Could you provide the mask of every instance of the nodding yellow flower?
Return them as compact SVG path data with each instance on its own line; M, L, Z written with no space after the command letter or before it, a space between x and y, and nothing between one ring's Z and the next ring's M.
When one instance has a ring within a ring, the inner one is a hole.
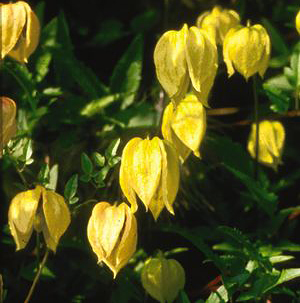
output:
M197 157L200 157L199 148L204 136L206 129L206 116L205 109L201 102L199 102L196 96L191 94L186 96L186 98L181 101L176 108L171 101L164 111L162 123L162 132L164 139L168 141L174 145L183 163L192 150Z
M142 139L137 137L130 140L126 145L123 151L120 172L120 185L123 192L131 205L132 212L137 211L137 195L145 206L147 211L149 208L156 221L164 206L170 213L174 214L173 205L179 186L179 159L175 149L167 141L154 137L152 140L148 139Z
M230 29L225 38L223 46L223 56L226 64L229 77L233 75L236 70L245 77L246 80L257 72L262 78L268 66L271 49L271 44L269 36L264 27L258 24L251 26L249 23L246 27L240 26Z
M224 9L219 6L215 6L211 11L207 11L200 15L197 19L196 23L197 27L205 29L209 33L216 43L222 45L225 37L227 33L230 29L235 27L240 24L240 19L239 15L236 11L232 10Z
M0 104L1 108L0 123L1 127L0 136L0 158L2 155L3 149L4 147L16 133L16 103L11 99L7 97L0 97Z
M155 48L154 53L154 61L156 69L156 74L159 81L162 86L167 93L169 97L175 99L181 99L185 94L188 88L189 82L186 59L185 58L185 44L188 28L186 24L185 24L180 31L171 30L164 33L158 41Z
M206 31L193 26L189 30L186 23L180 31L169 31L163 34L157 43L154 53L154 61L158 80L171 99L176 103L183 99L189 87L190 79L193 88L198 98L203 104L207 105L207 99L215 78L217 67L217 49L215 44Z
M0 22L1 40L0 50L1 55L0 58L1 60L7 55L22 63L27 63L28 58L34 51L38 45L40 33L40 26L38 18L27 3L22 1L17 1L19 2L6 4L0 3L0 12L1 18Z
M214 82L218 66L218 61L217 48L214 42L205 30L192 26L189 30L186 40L186 56L189 74L194 91L197 96L198 100L208 107L208 96Z
M183 268L177 260L171 259L166 259L161 255L159 255L158 258L151 258L147 260L142 270L141 275L142 284L144 288L153 298L157 300L161 303L170 303L174 301L178 295L179 291L183 289L185 284L185 273Z
M296 16L295 21L295 25L298 32L300 35L300 10L299 10Z
M60 239L70 224L70 212L62 196L52 191L47 190L43 187L38 185L35 189L22 192L16 195L11 202L8 213L9 225L11 233L16 243L17 250L23 249L25 247L29 240L33 231L42 232L47 246L50 249L55 252Z
M129 207L124 203L122 203L118 206L113 206L106 202L99 202L93 209L92 214L89 220L87 230L88 239L93 250L98 258L98 263L103 262L111 269L115 278L120 269L126 265L136 250L137 236L137 224L135 216L131 212Z
M258 162L265 165L269 166L277 170L278 164L281 164L281 158L284 145L285 137L285 131L283 126L280 122L276 121L270 121L264 120L259 123L259 135L258 158ZM256 157L256 123L253 123L252 125L250 134L248 142L248 150L251 156L254 158Z

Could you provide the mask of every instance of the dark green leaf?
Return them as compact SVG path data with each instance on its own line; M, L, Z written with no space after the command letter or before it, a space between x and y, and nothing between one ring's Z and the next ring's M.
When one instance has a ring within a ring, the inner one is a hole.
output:
M50 171L49 166L47 163L43 163L43 164L39 172L38 177L38 181L43 184L46 185L49 181L49 175Z
M83 152L81 155L81 166L84 173L84 174L88 175L88 176L92 174L93 170L93 166L92 162L86 153Z
M67 200L71 202L72 199L76 194L78 186L78 174L74 174L68 181L66 184L64 191L64 196L66 199Z
M92 156L93 156L93 161L94 159L95 164L101 167L103 167L105 163L105 157L100 154L101 153L95 152L94 152Z
M105 155L107 159L109 159L115 156L116 156L117 150L119 146L120 142L120 138L113 140L107 149L106 148Z
M149 10L145 12L144 12L136 17L131 21L131 27L135 32L140 33L144 32L150 29L155 25L159 18L158 11L154 10Z

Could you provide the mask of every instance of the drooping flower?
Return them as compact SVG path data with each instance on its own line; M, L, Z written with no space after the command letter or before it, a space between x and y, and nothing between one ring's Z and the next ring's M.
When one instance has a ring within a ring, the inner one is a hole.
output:
M142 270L141 276L142 284L144 288L153 298L157 300L161 303L170 303L174 301L178 295L179 291L183 289L185 284L185 273L183 268L177 260L171 259L166 259L161 255L159 255L158 258L151 258L147 260Z
M0 47L1 49L1 60L7 55L22 63L27 63L28 58L34 51L38 45L40 33L40 26L38 18L27 3L19 0L18 2L5 4L0 3L0 13L1 17L0 21L1 41Z
M134 215L126 204L122 203L118 206L113 206L106 202L99 202L93 209L88 225L87 230L88 239L93 250L98 258L98 263L103 262L111 269L115 278L120 269L126 265L136 250L137 236L137 226L136 219Z
M169 96L171 98L176 99L174 100L180 99L184 96L188 88L189 82L189 78L187 69L187 65L185 55L185 44L188 28L186 24L185 24L180 31L171 30L164 33L157 43L154 52L154 61L156 69L156 74L159 81L162 86Z
M199 29L194 26L189 29L185 24L180 31L169 31L163 34L157 43L154 53L154 61L158 80L171 99L176 103L183 99L188 89L190 81L195 92L198 98L203 104L207 105L207 99L216 75L217 65L217 49L215 43L209 36L205 30Z
M34 230L38 232L42 232L47 246L50 249L55 252L60 239L70 224L70 212L62 196L52 191L47 190L43 187L38 185L35 189L22 192L16 195L11 202L8 213L9 225L11 233L15 241L18 250L23 249L27 244Z
M296 16L295 21L295 26L299 34L300 34L300 10L299 10Z
M196 23L197 27L201 28L205 30L209 33L216 43L222 45L225 37L228 31L232 28L236 27L240 23L240 19L239 15L236 11L232 10L224 9L219 6L215 6L211 11L207 11L200 15L197 19Z
M251 26L249 23L246 27L240 26L230 29L225 38L223 46L223 56L226 64L229 77L233 75L236 69L246 80L257 72L262 78L268 66L271 49L270 37L264 27L258 24Z
M137 211L137 195L145 206L148 211L148 207L156 220L165 206L169 212L174 214L173 203L177 194L179 183L179 161L178 156L174 148L166 141L155 137L151 140L147 138L143 140L137 137L130 140L126 145L123 151L120 172L120 185L124 194L130 203L133 212Z
M264 120L259 123L259 134L258 157L258 162L265 165L269 166L277 170L277 166L281 163L281 158L284 145L285 137L285 131L283 125L278 121L272 121ZM253 123L252 125L250 134L248 142L248 150L251 156L255 159L256 157L256 123Z
M197 157L200 157L199 148L204 136L206 129L206 115L204 107L201 102L200 103L195 95L189 94L175 108L172 102L170 102L164 111L162 123L162 132L164 139L168 141L174 145L182 161L183 163L192 150Z
M0 135L0 158L2 155L3 149L4 147L16 133L16 106L15 102L11 99L7 97L0 97L0 103L1 108L0 123L1 128Z

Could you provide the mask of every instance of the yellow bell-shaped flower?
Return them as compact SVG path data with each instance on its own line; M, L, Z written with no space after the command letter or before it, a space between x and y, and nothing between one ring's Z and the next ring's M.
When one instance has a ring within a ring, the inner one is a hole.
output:
M223 47L223 56L226 64L229 77L233 75L236 69L246 80L257 72L262 78L268 66L271 49L270 37L264 27L258 24L251 26L249 23L246 27L240 26L230 29L225 37Z
M280 122L276 121L270 121L264 120L259 123L259 133L258 158L258 162L265 165L269 166L277 170L277 166L281 163L281 158L284 145L285 137L285 131L283 126ZM256 153L256 123L253 123L252 125L250 134L248 142L248 150L251 156L255 159Z
M300 10L299 10L296 16L295 21L295 26L299 34L300 34Z
M219 6L215 6L211 11L207 11L200 15L197 19L196 23L197 27L204 29L209 33L216 43L222 45L225 37L228 31L232 28L236 27L240 23L240 19L239 15L236 11L232 10L224 9Z
M171 259L166 259L161 255L159 255L158 258L151 258L147 260L142 270L141 275L142 284L145 290L155 299L161 303L170 303L174 301L178 295L179 291L183 289L185 284L185 273L183 268L177 260Z
M16 106L15 102L11 99L7 97L0 97L0 104L1 108L0 123L1 128L0 135L0 158L2 155L3 149L4 147L16 133Z
M38 232L43 232L44 239L48 248L55 252L60 239L70 224L70 212L62 196L52 191L47 190L43 187L38 185L35 189L22 192L16 195L11 202L8 213L9 225L11 233L16 243L17 250L23 249L28 242L34 229Z
M0 3L0 14L1 18L0 21L1 41L0 48L1 60L7 55L22 63L27 63L27 60L37 47L39 41L40 31L40 26L38 18L27 3L19 0L18 2L5 4Z
M191 94L186 96L186 98L181 101L176 108L171 101L164 111L162 123L162 132L164 139L168 141L174 145L183 163L192 150L197 157L200 157L199 148L204 136L206 129L206 115L204 107L201 102L199 102L196 96Z
M208 106L208 96L214 82L217 70L218 65L218 61L217 48L214 42L205 30L192 26L189 30L187 35L186 42L186 57L189 74L194 91L197 96L198 100L202 102L206 106Z
M99 202L93 209L92 214L89 220L87 230L88 239L93 250L98 258L98 263L103 262L111 269L115 278L120 269L126 265L136 250L137 236L137 225L136 218L125 203L122 203L118 206L112 206L106 202Z
M148 207L156 221L164 206L170 213L175 214L172 205L176 197L179 185L179 159L175 149L166 141L155 137L151 140L147 138L143 140L137 137L129 141L126 145L123 151L120 172L120 185L123 192L131 205L132 213L138 209L136 194L140 199L148 211Z
M164 33L157 43L154 52L154 61L156 69L156 74L159 81L162 86L167 93L169 97L175 100L180 99L184 96L188 88L189 82L186 59L185 58L185 44L188 28L186 24L185 24L180 31L171 30Z

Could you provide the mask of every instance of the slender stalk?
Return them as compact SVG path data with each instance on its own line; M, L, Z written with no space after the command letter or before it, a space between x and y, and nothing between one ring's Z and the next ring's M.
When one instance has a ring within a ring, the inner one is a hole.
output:
M24 303L28 303L30 300L34 291L38 281L42 272L42 270L45 265L48 258L49 253L49 249L47 247L47 249L44 256L42 261L39 266L38 270L35 277L28 294L24 302Z
M255 159L254 174L254 178L257 179L258 175L258 164L259 146L259 125L258 106L258 98L257 91L256 87L257 87L256 79L256 75L253 75L252 79L253 87L254 105L254 122L256 126L255 141L256 142L255 147Z

